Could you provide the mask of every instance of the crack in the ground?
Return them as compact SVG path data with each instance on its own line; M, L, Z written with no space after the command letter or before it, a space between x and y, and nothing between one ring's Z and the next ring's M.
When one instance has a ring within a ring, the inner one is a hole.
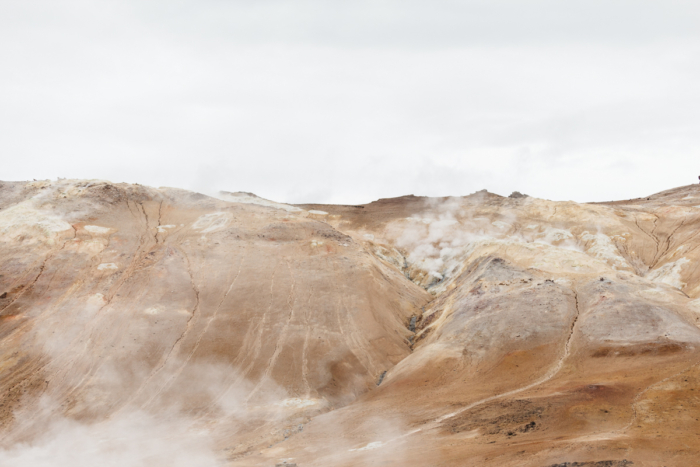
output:
M161 223L162 215L162 211L163 201L161 200L159 205L158 214L158 219L156 229L154 234L154 238L157 245L159 243L158 236L160 232Z
M189 276L192 289L195 295L195 303L191 313L187 320L184 331L176 340L170 350L169 350L160 364L151 374L142 387L145 387L151 379L161 372L166 365L170 358L179 348L180 344L191 329L194 321L198 314L200 302L200 293L199 289L196 285L188 255L182 250L177 250L182 253L187 267L187 271ZM168 387L172 380L168 380L161 387L149 400L142 405L142 409L149 405Z
M146 229L148 230L150 227L150 221L147 213L143 205L144 204L139 202L138 205L140 207L145 219L146 223Z
M658 239L643 228L641 226L637 217L635 215L634 217L635 223L638 229L653 241L654 241L656 250L655 249L654 258L655 258L658 252L659 247L659 243ZM648 268L651 269L651 266L647 265ZM643 258L639 258L642 259L643 262ZM653 260L652 258L652 262L653 264Z
M658 237L655 233L655 232L657 228L657 224L659 219L658 215L654 214L655 218L653 222L653 228L650 232L650 235L654 240L656 244L656 251L654 257L655 260L659 252L660 248L660 241ZM654 262L653 260L652 263Z
M119 278L110 290L108 290L105 296L105 305L99 309L98 313L103 309L110 304L114 297L128 279L133 277L133 273L138 269L138 264L142 261L145 256L142 250L146 242L146 237L148 233L148 218L144 210L144 214L146 222L146 228L143 234L139 238L139 243L134 254L133 258L122 274L120 274Z
M671 243L673 239L673 237L676 233L685 223L685 219L683 219L679 225L670 233L665 242L666 244L664 251L659 254L658 257L655 257L650 269L653 269L669 251L671 247Z
M39 271L36 276L31 282L21 289L21 291L15 296L12 299L7 305L0 310L0 315L11 306L38 282L45 270L47 263L57 254L64 249L69 242L75 240L77 237L77 231L75 227L71 225L74 234L73 237L65 241L60 248L54 250L49 252L39 267Z

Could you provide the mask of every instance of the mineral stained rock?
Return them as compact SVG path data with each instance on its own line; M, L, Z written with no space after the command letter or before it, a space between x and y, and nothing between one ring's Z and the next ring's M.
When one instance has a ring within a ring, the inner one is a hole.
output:
M177 189L92 181L63 180L0 183L0 465L32 465L33 453L62 458L66 439L89 439L95 463L119 458L123 465L338 466L517 466L582 465L688 466L700 460L700 235L700 186L682 187L640 199L594 204L549 201L522 195L503 197L483 191L465 197L383 199L363 206L285 205L244 193L223 193L218 199Z

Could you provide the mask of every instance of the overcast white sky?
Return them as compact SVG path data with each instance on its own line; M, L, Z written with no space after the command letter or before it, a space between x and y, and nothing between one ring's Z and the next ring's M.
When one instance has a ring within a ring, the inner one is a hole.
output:
M630 198L697 181L700 163L700 0L366 0L0 0L0 179L95 178L206 191L249 191L277 201L355 203L399 195L464 195L484 188L505 195L515 190L547 199L589 201Z

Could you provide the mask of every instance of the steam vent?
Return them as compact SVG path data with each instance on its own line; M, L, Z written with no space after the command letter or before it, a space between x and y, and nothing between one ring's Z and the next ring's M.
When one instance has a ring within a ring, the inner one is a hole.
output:
M700 466L700 186L681 187L639 199L591 204L546 201L517 192L507 198L484 191L461 197L433 198L406 196L357 206L280 204L248 193L222 193L216 198L182 190L88 180L0 182L0 466L81 466L94 465L193 467L496 466Z

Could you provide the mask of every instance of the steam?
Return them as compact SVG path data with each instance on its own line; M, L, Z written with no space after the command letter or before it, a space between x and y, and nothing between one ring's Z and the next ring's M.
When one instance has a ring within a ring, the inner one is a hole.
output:
M65 418L53 420L39 437L29 442L20 443L0 452L0 465L8 467L92 467L96 466L113 467L216 467L222 464L215 454L210 435L204 431L196 429L192 421L180 417L158 416L138 411L99 423L85 424Z
M461 264L459 258L469 254L471 245L489 236L485 233L488 228L488 219L479 218L475 219L471 217L459 200L451 198L441 202L434 200L428 201L429 207L422 215L411 217L405 220L402 232L396 242L397 247L408 251L407 260L412 266L411 277L422 285L429 287L434 285L453 273Z
M601 231L601 226L594 225L587 231L576 233L567 228L565 217L561 220L553 215L561 204L530 198L520 200L517 207L500 204L496 207L492 206L487 198L488 194L482 192L463 198L429 199L421 213L399 221L395 245L405 256L407 274L417 283L436 292L443 290L461 271L474 253L488 247L516 246L528 249L539 248L539 263L556 258L575 258L575 254L585 254L590 259L601 262L616 270L634 270L617 249L615 242L625 242L624 236L610 237ZM390 256L376 246L375 252L385 256Z
M0 465L10 467L126 466L131 467L215 467L224 464L230 452L223 449L232 446L245 450L261 442L243 428L252 426L261 427L270 434L288 418L306 410L318 410L320 401L290 398L285 390L267 377L253 383L230 364L201 360L195 361L174 357L160 374L131 354L114 351L103 359L103 351L95 347L76 353L76 346L82 347L82 329L100 305L90 295L85 306L72 306L74 322L70 333L51 333L51 322L38 322L29 339L42 343L42 356L49 361L47 369L52 378L41 398L25 396L23 407L14 412L15 422L4 435L0 452ZM63 368L74 368L79 371L62 372Z
M295 419L306 410L317 410L320 406L318 401L288 397L285 391L268 378L255 385L227 365L198 363L187 365L180 374L177 385L158 389L155 396L146 390L139 398L126 374L136 370L104 364L95 374L93 383L80 387L81 399L70 405L60 389L31 402L15 413L16 421L0 450L0 465L10 467L81 467L85 466L172 467L217 467L226 463L226 456L255 447L260 441L243 428L253 426L265 431L265 443L291 419ZM116 405L111 404L111 398L120 399L125 391L131 391L126 399ZM281 441L285 435L281 431L278 437ZM259 388L252 398L253 388Z

